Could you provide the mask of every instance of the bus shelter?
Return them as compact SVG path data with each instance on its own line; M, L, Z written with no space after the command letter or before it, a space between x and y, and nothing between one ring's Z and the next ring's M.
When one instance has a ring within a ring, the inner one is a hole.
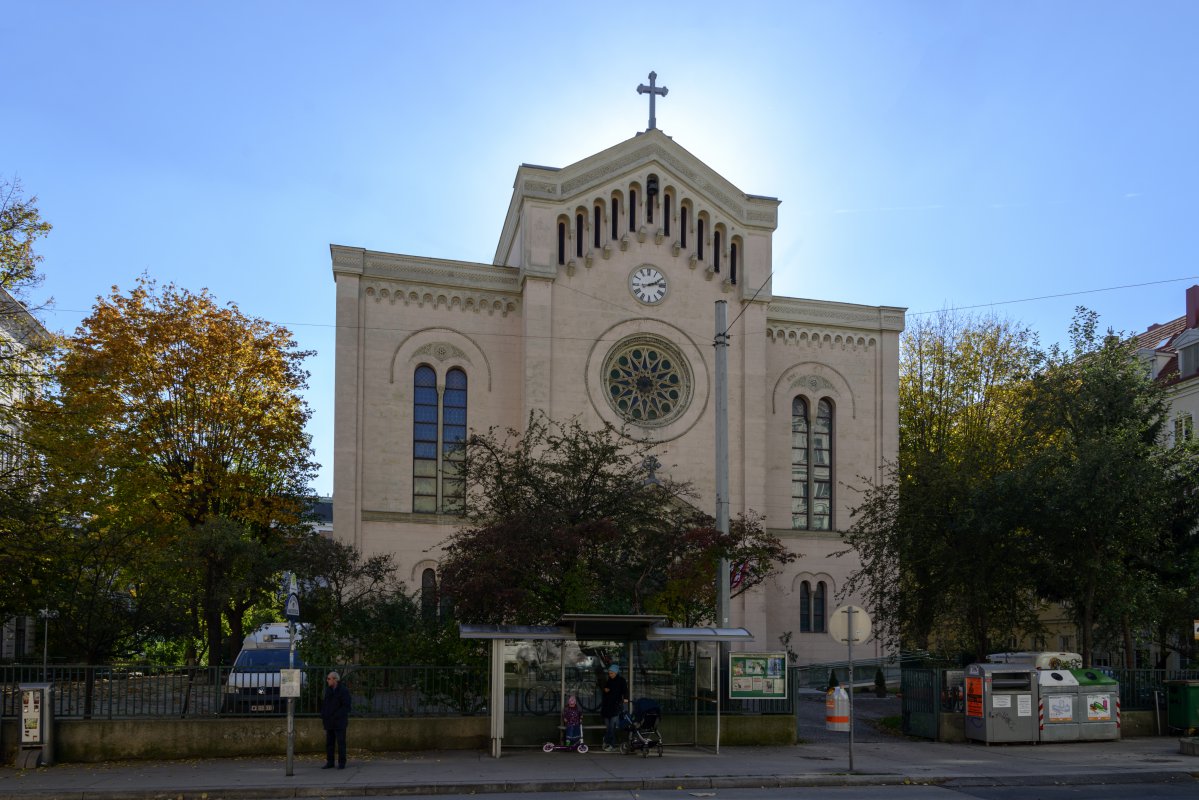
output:
M710 643L722 646L727 643L753 641L753 636L745 628L682 628L667 626L665 617L653 615L608 615L572 614L561 617L555 625L539 626L476 624L460 624L460 637L466 639L482 639L491 641L489 677L490 741L489 751L492 757L500 758L504 736L505 694L505 644L512 641L533 642L541 641L572 642L610 641L620 644L631 698L635 696L637 676L633 666L633 647L636 642L675 642L695 644ZM720 745L720 665L718 661L714 670L716 702L716 753ZM566 659L559 659L559 685L558 708L562 707L567 690ZM699 711L697 702L693 707L693 723L697 723ZM699 657L693 658L693 669L698 673ZM697 684L697 675L693 675L693 686Z

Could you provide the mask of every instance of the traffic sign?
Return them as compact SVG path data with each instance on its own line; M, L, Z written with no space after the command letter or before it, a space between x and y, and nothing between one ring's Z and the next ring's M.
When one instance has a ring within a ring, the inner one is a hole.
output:
M852 609L853 644L859 644L867 640L872 634L872 622L867 612L862 608L850 605L839 607L832 615L829 624L829 632L831 637L843 644L850 644L849 635L850 616Z
M290 593L286 601L284 614L286 618L294 622L299 620L300 614L298 595L294 593Z

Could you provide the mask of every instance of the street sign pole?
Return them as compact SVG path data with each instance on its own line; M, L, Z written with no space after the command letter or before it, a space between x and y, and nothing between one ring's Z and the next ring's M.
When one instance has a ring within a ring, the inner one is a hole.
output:
M851 605L845 605L833 612L829 626L829 633L832 638L848 646L848 667L849 723L848 727L849 737L849 771L853 772L854 717L853 713L854 701L854 683L853 646L855 641L864 641L870 637L872 632L872 622L865 610Z
M287 598L285 604L285 614L288 618L289 642L289 670L294 670L295 656L295 624L299 617L298 587L294 573L289 573ZM295 736L294 719L294 697L288 696L287 701L287 721L286 776L294 776L294 740ZM280 690L282 691L283 678L280 678Z

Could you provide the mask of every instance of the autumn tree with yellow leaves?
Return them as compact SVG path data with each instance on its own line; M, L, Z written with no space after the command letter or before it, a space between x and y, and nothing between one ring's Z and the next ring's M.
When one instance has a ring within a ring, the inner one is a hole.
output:
M76 547L106 547L105 576L61 574L58 598L68 603L73 581L99 583L107 594L121 598L122 608L139 610L151 596L159 618L153 629L163 630L162 614L177 614L187 621L191 636L204 642L209 664L223 663L241 642L247 612L273 588L287 538L305 532L303 517L312 496L308 487L316 469L305 425L311 412L300 393L307 387L306 357L286 328L244 314L234 304L220 305L206 289L196 293L143 278L132 291L102 297L66 344L54 367L56 391L41 403L36 426L39 446L45 454L47 501L61 511L61 538ZM88 647L86 631L76 631L75 649L99 658L105 649ZM57 625L69 637L72 614Z

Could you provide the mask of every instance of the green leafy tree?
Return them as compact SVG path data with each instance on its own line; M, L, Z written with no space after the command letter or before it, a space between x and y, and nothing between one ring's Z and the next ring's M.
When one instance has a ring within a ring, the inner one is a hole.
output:
M1005 477L1024 457L1018 438L1027 392L1027 382L1042 358L1035 335L1028 330L995 318L961 318L948 314L915 321L901 340L899 388L900 455L883 482L868 485L846 537L847 551L855 551L862 565L845 588L863 594L884 639L892 645L918 649L939 648L985 654L995 636L1036 629L1038 601L1025 568L1028 537L1005 511L1010 489Z
M1097 630L1122 630L1128 666L1133 666L1133 628L1153 627L1158 620L1162 602L1187 584L1193 586L1194 573L1173 572L1179 584L1171 585L1159 554L1194 565L1194 531L1199 520L1199 509L1193 495L1199 472L1196 450L1189 447L1170 448L1163 435L1169 412L1168 390L1151 376L1136 356L1135 342L1110 331L1099 333L1097 313L1080 308L1071 327L1071 348L1051 350L1048 366L1032 380L1028 422L1022 444L1033 454L1018 477L1018 493L1027 507L1026 521L1040 555L1039 593L1064 605L1071 613L1082 638L1080 650L1086 664L1090 664Z
M19 181L0 181L0 287L19 299L23 298L28 290L40 284L44 277L37 269L43 257L37 253L34 246L38 239L46 236L53 227L41 218L36 197L25 197Z
M533 414L525 430L476 434L466 441L462 462L467 487L466 524L447 541L440 569L444 590L452 596L459 618L478 622L551 623L564 613L663 613L680 622L693 624L712 618L715 602L715 565L723 555L739 566L738 593L750 590L794 556L763 529L758 518L739 519L727 536L715 532L712 519L694 509L692 487L654 476L649 444L632 441L611 427L588 431L576 420L563 425Z
M35 251L35 243L52 229L49 223L41 219L34 196L26 199L18 182L0 181L0 562L6 565L5 580L0 582L0 620L43 607L38 596L47 556L43 551L46 522L39 500L40 474L37 454L26 439L22 405L26 399L37 394L46 379L46 360L55 340L23 303L29 290L43 281L38 267L42 257Z
M205 640L209 664L223 663L243 638L246 613L272 586L283 541L306 530L302 519L310 499L308 486L315 467L304 426L310 413L300 393L306 386L305 358L286 329L242 314L235 305L219 306L207 290L196 294L171 285L161 289L144 278L132 292L103 297L64 347L54 366L55 391L34 406L30 430L45 458L47 491L59 512L61 536L70 537L82 518L98 533L140 527L157 533L147 544L190 567L161 575L189 607L196 637Z

